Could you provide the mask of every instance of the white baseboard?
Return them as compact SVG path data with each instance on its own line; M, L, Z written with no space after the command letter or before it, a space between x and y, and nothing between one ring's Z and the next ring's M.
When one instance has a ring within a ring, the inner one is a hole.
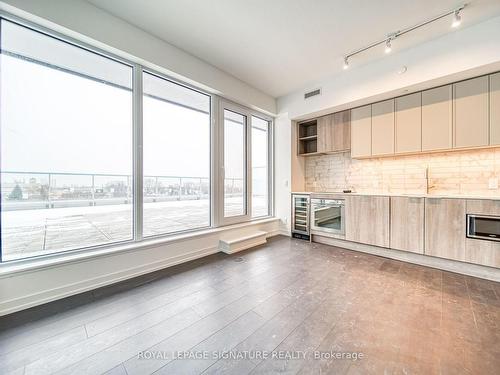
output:
M109 285L132 278L156 271L213 254L219 252L218 247L210 247L204 249L158 261L136 267L131 268L98 277L86 279L72 284L69 284L56 288L51 289L0 302L0 316L8 314L77 294Z
M367 253L393 259L429 267L466 275L485 279L493 281L500 282L500 269L452 260L440 258L392 249L385 248L348 241L315 235L313 241L319 243Z

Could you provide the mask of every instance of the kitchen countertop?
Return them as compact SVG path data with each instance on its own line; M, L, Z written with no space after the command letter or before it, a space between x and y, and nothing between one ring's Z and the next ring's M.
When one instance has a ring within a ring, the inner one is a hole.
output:
M467 199L490 200L500 200L500 196L477 196L455 195L448 195L426 194L412 194L390 193L363 193L355 192L351 193L335 192L292 192L292 194L306 194L316 196L341 196L343 197L351 195L352 196L376 196L399 197L422 198L447 199Z

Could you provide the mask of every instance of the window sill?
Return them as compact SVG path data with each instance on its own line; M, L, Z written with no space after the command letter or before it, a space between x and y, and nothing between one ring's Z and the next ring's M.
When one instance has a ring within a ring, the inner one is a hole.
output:
M79 250L69 251L64 253L54 254L41 258L22 259L0 264L0 278L7 277L12 274L34 271L39 269L56 267L62 264L76 263L91 259L102 257L111 256L118 253L123 253L165 245L190 240L208 235L246 227L278 221L279 219L275 217L269 217L221 227L206 229L194 232L178 234L157 238L146 239L140 242L129 243L98 248L99 249Z

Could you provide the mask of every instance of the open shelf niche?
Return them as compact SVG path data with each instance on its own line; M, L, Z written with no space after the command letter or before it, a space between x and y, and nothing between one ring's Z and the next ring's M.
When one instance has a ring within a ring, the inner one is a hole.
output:
M308 122L298 123L298 154L300 155L317 154L317 120L315 119L313 120L308 120Z

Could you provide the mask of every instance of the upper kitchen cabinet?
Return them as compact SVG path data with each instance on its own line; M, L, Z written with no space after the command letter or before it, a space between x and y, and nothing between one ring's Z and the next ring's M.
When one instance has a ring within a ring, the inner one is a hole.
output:
M394 113L394 106L395 100L393 99L376 103L372 105L372 156L378 156L394 154L394 126L395 122Z
M422 109L421 113L422 119L422 151L446 150L452 148L452 133L453 129L452 102L452 86L448 85L428 90L422 92Z
M351 110L351 158L370 157L372 154L372 112L371 105L355 108Z
M316 155L318 152L317 137L318 139L318 121L315 119L297 124L297 151L298 155L306 156L309 155Z
M330 153L346 151L350 149L350 111L346 111L338 112L331 115L323 116L318 119L318 152L326 153Z
M490 145L500 145L500 72L489 76L490 92L490 108L489 106L490 114Z
M489 145L488 128L489 117L488 88L488 76L484 76L453 84L454 108L454 148L463 148L485 146Z
M422 103L422 94L420 92L400 97L395 99L395 153L401 153L420 152L422 149L422 113L421 109Z

